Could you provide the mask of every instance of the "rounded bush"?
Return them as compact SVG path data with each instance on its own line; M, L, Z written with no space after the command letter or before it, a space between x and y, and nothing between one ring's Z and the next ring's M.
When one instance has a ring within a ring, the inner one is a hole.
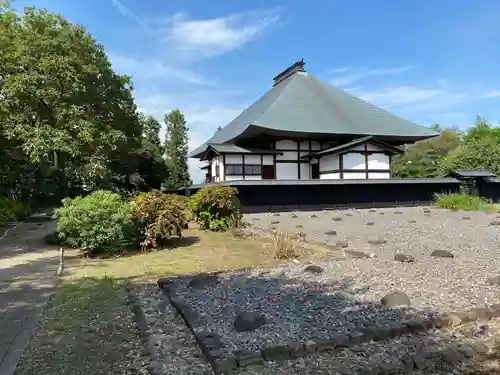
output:
M178 237L182 237L182 230L187 226L186 203L186 198L176 195L171 195L165 194L157 190L154 190L147 193L141 193L132 200L131 205L132 212L136 225L140 232L141 242L141 247L144 249L159 247L165 241L174 236Z
M236 188L219 186L213 187L205 187L201 189L190 199L189 206L190 211L193 217L199 224L202 229L214 231L225 231L240 226L241 218L241 209L240 202L237 196L238 192Z
M136 239L136 231L132 217L132 213L129 204L122 199L120 195L109 191L99 190L85 197L80 196L73 199L67 198L63 199L61 207L55 210L60 240L70 246L80 248L86 255L94 255L105 252L113 254L119 252L125 247L132 245Z

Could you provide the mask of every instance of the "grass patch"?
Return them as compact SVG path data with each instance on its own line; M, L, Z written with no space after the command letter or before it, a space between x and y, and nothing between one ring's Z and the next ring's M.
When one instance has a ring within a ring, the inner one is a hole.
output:
M449 209L453 209L467 211L499 212L499 208L491 202L481 197L469 195L462 193L452 193L448 194L436 194L436 206L440 208Z
M75 282L62 282L57 292L47 306L46 315L33 336L16 370L14 375L49 374L53 375L122 374L143 374L147 364L141 354L141 347L137 331L133 323L130 310L126 304L126 292L124 283L108 277L97 279L86 278Z
M155 281L159 277L244 268L260 265L275 265L277 261L271 245L255 239L251 236L240 236L230 231L223 233L207 232L196 229L189 229L184 232L184 238L170 241L168 247L161 250L144 253L136 252L106 259L79 258L77 250L66 250L66 263L63 277L59 281L58 290L45 312L46 316L34 334L14 375L43 374L60 375L131 374L144 375L147 359L141 353L142 346L126 300L126 283L139 283Z

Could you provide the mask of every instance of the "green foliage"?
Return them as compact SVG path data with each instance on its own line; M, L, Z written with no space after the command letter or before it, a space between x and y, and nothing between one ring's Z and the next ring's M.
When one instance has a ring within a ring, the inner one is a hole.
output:
M188 170L187 156L188 152L188 130L184 116L177 108L165 116L165 121L167 128L167 132L165 146L165 152L169 178L168 183L168 188L178 189L187 186L190 182L190 178Z
M461 210L468 211L477 211L494 212L498 210L491 202L483 198L476 196L469 195L464 193L451 193L447 194L436 194L436 206L440 208L449 209Z
M236 188L220 186L212 187L208 186L199 190L190 200L189 207L194 219L199 223L202 229L207 229L213 231L224 231L239 226L241 221L241 210L239 200L237 196L238 192Z
M392 166L393 176L397 178L435 178L440 176L441 172L440 168L441 160L450 152L458 148L462 142L459 132L455 129L442 129L435 125L433 129L442 133L437 137L417 142L406 149L404 154L397 156L393 159Z
M62 245L64 244L63 240L57 231L53 231L49 233L44 237L44 239L45 243L49 245Z
M23 204L4 197L0 197L0 226L4 226L10 222L24 219L29 213L29 208L24 205Z
M147 193L142 193L135 197L131 202L131 206L133 215L141 234L141 247L144 249L160 247L165 241L174 236L181 237L182 231L187 224L185 201L178 196L165 194L157 190L154 190Z
M71 246L80 248L86 255L96 255L104 252L111 254L119 252L125 247L134 244L136 233L129 204L121 199L120 195L109 191L99 190L85 197L80 196L73 199L67 198L63 199L61 207L55 210L55 216L58 222L57 230L62 241Z

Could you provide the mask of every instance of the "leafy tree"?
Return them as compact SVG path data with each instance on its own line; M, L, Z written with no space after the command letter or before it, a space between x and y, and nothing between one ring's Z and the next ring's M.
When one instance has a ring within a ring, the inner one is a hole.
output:
M146 116L140 113L139 118L142 128L142 136L140 152L141 156L141 160L139 168L139 174L147 188L159 189L164 181L167 179L167 168L164 156L164 148L161 144L160 136L159 134L161 127L160 123L156 119L151 116Z
M168 183L169 187L176 189L181 188L189 184L190 180L188 169L187 155L188 153L188 130L184 116L177 108L166 114L165 119L167 130L165 145L166 158L169 178Z
M23 15L19 15L4 4L0 9L0 71L1 76L0 99L0 145L2 149L0 170L2 194L7 190L18 193L24 181L53 181L47 186L59 190L59 196L71 195L71 191L92 190L99 187L118 186L128 183L128 176L136 172L140 159L135 151L141 147L141 127L131 93L132 87L129 77L115 74L103 49L83 27L71 24L63 16L30 7L25 9ZM5 180L5 176L12 173L19 177Z
M442 129L437 124L432 127L432 129L441 132L441 136L417 142L406 147L405 153L394 158L392 166L394 177L405 178L434 178L440 175L439 167L442 159L451 151L456 149L462 142L460 134L457 129Z

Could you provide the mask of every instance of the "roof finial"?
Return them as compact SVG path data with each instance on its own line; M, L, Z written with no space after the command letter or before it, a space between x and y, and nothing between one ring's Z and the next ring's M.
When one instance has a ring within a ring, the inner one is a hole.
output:
M298 61L281 72L276 76L273 78L274 82L274 85L276 85L293 75L298 72L305 72L304 65L305 65L304 58L300 58L302 59Z

